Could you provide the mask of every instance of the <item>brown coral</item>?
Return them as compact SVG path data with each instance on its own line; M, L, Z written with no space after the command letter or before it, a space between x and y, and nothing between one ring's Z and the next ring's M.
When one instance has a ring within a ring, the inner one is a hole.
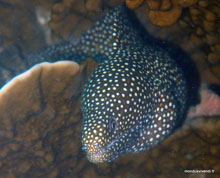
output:
M160 1L156 0L146 0L150 10L149 13L149 18L152 23L152 24L160 26L169 26L173 24L178 20L181 15L182 11L182 7L183 8L189 7L197 3L197 0L191 0L193 1L187 0L164 0Z
M59 172L58 167L53 165L53 162L56 158L56 161L61 167L67 164L74 166L75 158L79 153L80 145L80 124L79 95L85 75L85 65L83 65L79 68L78 64L71 62L58 62L53 64L43 63L34 67L30 70L19 76L14 79L0 91L0 116L1 114L0 123L1 123L0 130L0 163L0 177L8 177L7 171L16 168L12 173L16 178L21 174L28 177L30 173L36 176L40 174L34 172L39 168L45 171L45 175L55 174L56 176ZM67 157L71 157L70 162L63 163L63 159ZM60 150L60 152L56 154L55 153L56 148ZM62 134L59 130L63 130ZM12 140L9 142L6 140Z
M152 24L160 26L168 26L174 24L180 16L182 11L181 12L181 8L177 7L175 7L168 11L158 11L150 10L149 13L149 18L152 23Z
M132 9L136 9L137 8L142 4L144 0L126 0L126 4L128 8Z
M206 53L207 59L206 57L207 63L211 66L211 70L215 75L218 78L220 78L219 71L218 73L219 68L218 66L220 63L219 54L220 50L218 47L220 44L220 31L217 29L220 29L219 23L216 23L219 21L220 9L218 5L218 1L205 1L201 0L196 3L196 4L189 7L189 14L187 14L183 17L183 21L185 22L184 28L188 30L194 38L192 39L199 39L199 45L207 54ZM193 40L192 42L197 45L198 45L198 40ZM180 24L183 26L183 23Z

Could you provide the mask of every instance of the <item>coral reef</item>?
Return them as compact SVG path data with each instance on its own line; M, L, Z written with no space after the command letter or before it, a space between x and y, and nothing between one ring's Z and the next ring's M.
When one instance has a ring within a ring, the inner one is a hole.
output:
M85 80L96 65L92 60L89 60L78 68L73 64L66 66L61 66L57 68L56 64L42 64L33 69L25 78L17 80L20 85L15 85L0 93L0 177L14 178L19 177L99 177L170 177L195 177L193 173L184 173L185 170L210 170L211 173L195 174L201 177L220 177L219 155L220 145L220 126L219 117L195 118L186 120L184 125L163 142L151 150L136 154L125 155L111 163L95 164L89 163L81 149L81 123L80 96ZM121 2L116 0L84 1L65 0L57 2L53 1L4 1L0 2L0 17L1 21L0 30L0 79L1 85L12 76L15 69L22 71L25 65L24 57L32 51L45 46L47 42L44 30L37 20L35 7L45 8L51 13L50 28L52 35L51 39L66 38L74 39L93 24L98 17L104 15L107 10ZM161 39L168 40L176 43L184 49L196 63L201 79L210 82L220 83L219 52L220 48L219 37L219 0L211 1L202 0L194 1L148 0L143 2L135 12L150 34ZM156 13L169 12L174 8L181 8L181 14L176 24L162 28L151 24L147 14L152 11ZM131 10L138 6L132 6ZM214 77L210 70L216 75Z
M187 29L191 37L191 40L199 46L206 52L208 56L206 60L208 64L206 65L210 66L211 71L216 75L216 77L220 78L220 37L219 39L220 33L220 24L218 23L220 15L220 8L219 4L220 2L219 0L215 1L211 1L199 0L196 5L190 7L189 9L189 13L187 13L179 23L183 28Z

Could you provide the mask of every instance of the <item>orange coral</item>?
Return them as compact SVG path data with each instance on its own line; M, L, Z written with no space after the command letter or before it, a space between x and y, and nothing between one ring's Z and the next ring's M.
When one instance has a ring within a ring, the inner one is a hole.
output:
M137 8L142 4L144 0L126 0L126 4L128 8L132 9L136 9Z
M171 25L177 21L177 20L180 16L182 11L181 12L181 8L177 7L175 7L168 11L158 11L150 10L149 13L149 18L152 23L152 24L160 26L167 26Z

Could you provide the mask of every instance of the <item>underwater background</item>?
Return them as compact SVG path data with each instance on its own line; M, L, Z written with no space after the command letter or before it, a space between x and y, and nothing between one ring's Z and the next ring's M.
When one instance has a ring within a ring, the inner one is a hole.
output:
M91 58L81 65L77 75L71 71L44 66L30 74L25 80L21 81L3 96L1 94L0 107L0 178L53 177L146 177L220 177L220 122L219 117L209 117L188 119L186 123L165 140L150 150L141 153L124 155L110 163L93 164L89 162L81 148L81 130L82 120L80 104L81 91L88 76L97 64ZM0 0L0 79L1 85L13 76L15 71L23 69L26 63L25 58L29 54L61 39L75 40L111 8L123 2L118 0L52 0L48 1L38 0ZM201 81L220 84L220 0L211 1L205 0L126 0L127 6L134 11L148 33L157 38L169 41L181 47L191 58L196 65ZM184 170L207 170L211 173L189 173Z

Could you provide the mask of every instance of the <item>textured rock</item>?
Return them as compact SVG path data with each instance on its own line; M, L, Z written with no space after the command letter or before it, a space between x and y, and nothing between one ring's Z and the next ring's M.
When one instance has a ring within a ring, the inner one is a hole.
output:
M172 0L174 6L177 6L178 5L182 7L189 7L196 4L198 1L199 0Z
M161 5L160 10L164 11L169 10L172 6L172 2L171 4L170 0L162 0L161 3Z
M102 1L100 0L87 0L85 4L85 8L89 11L101 11L102 5Z
M204 1L202 0L198 2L198 5L202 7L207 7L209 3L207 2L209 1Z
M192 16L196 15L200 15L201 14L201 10L200 12L198 8L190 7L189 9L190 13Z
M220 54L218 53L211 53L208 55L208 59L210 63L215 64L220 63Z
M216 29L215 23L205 20L203 22L203 29L204 27L205 31L210 32L214 32Z
M28 71L14 79L0 91L0 113L1 117L0 122L0 151L0 172L9 172L14 168L17 169L12 173L17 177L21 175L25 176L32 175L36 176L44 173L45 176L50 174L55 175L61 174L62 170L58 170L58 167L75 167L80 148L80 111L78 106L80 101L79 96L86 73L86 65L84 64L79 68L78 64L71 62L58 62L53 64L43 63L34 67ZM40 168L44 172L35 172ZM53 165L55 158L57 166ZM0 177L3 175L0 173Z
M197 2L197 0L164 0L160 1L154 0L148 0L146 1L150 9L149 13L149 17L151 21L154 25L163 26L169 26L175 23L181 15L182 11L182 8L190 7L196 4Z
M117 5L121 3L124 3L126 1L124 0L103 0L106 5L111 7L115 7Z
M208 10L206 10L205 13L205 18L209 21L215 21L216 19L216 17L214 13Z
M149 18L152 23L152 24L160 26L168 26L174 24L180 16L182 11L181 8L177 7L174 8L168 11L158 11L150 10L149 13Z
M125 0L110 0L106 1L102 0L88 0L84 1L74 0L69 0L67 1L62 1L54 4L52 8L51 18L50 25L51 28L53 33L52 34L53 39L56 39L62 37L62 38L66 38L67 37L75 40L79 36L87 29L98 19L102 16L108 11L110 7L113 7L119 4Z
M219 54L220 52L220 44L216 44L215 46L214 44L214 51L218 52Z
M219 6L215 5L219 3L219 1L205 1L201 0L196 3L196 4L191 6L189 9L190 14L185 14L184 19L184 23L180 23L183 28L188 29L188 33L190 34L191 40L195 45L200 46L201 50L204 50L206 53L206 59L209 64L211 64L211 70L216 77L219 78L219 76L218 67L214 65L219 63L219 54L218 54L220 50L219 45L220 37L219 39L220 31L219 24L216 22L220 20L219 19L220 10Z
M198 27L196 31L196 35L200 36L204 34L204 30L200 27Z
M219 78L220 78L220 65L215 65L211 67L211 71Z
M131 9L135 9L139 7L143 2L145 0L127 0L125 1L127 6L127 7Z
M196 35L194 34L192 34L190 35L190 39L195 45L199 46L203 44L203 42L201 38L200 38Z
M34 50L36 50L39 45L43 46L42 47L46 45L45 39L44 38L44 34L43 30L39 27L37 20L33 14L29 13L29 8L24 6L25 7L20 8L19 6L15 6L15 7L11 4L7 2L6 1L5 5L0 5L0 18L1 24L5 24L0 26L1 42L3 46L4 47L8 47L8 46L20 43L22 44L20 46L23 51L24 54L27 54Z
M159 10L160 6L160 0L146 0L146 1L148 5L151 10Z
M206 39L207 43L211 46L212 45L218 44L220 42L220 38L219 38L218 34L214 34L216 33L212 34L206 34Z
M64 1L57 3L56 2L52 8L52 12L51 17L50 26L53 32L52 35L53 39L57 39L58 37L62 37L64 38L68 36L74 39L84 32L85 30L91 26L93 20L92 19L92 14L94 16L93 12L91 12L91 13L87 11L86 7L92 8L88 3L86 6L83 1L72 0L70 1ZM94 9L94 7L93 6L93 10L94 11L99 11L99 9ZM88 2L89 3L92 1Z

